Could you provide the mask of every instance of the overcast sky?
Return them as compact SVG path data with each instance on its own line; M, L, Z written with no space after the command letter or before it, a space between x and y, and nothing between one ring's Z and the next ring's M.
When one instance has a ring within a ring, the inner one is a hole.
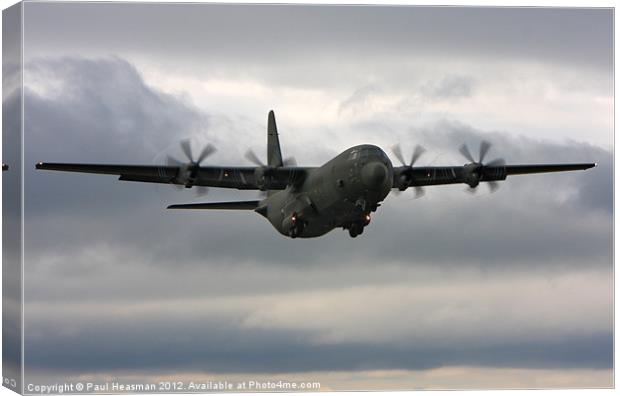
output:
M26 383L82 376L141 379L282 378L321 381L325 389L375 389L594 386L612 385L612 196L613 102L612 11L603 9L531 9L385 7L26 3L25 7L26 331L25 337ZM430 187L422 199L412 200L413 193L388 197L363 235L353 240L341 229L314 240L283 239L261 216L246 212L168 212L167 204L206 200L253 199L255 193L212 189L206 198L165 186L121 182L110 176L53 173L33 170L36 161L154 164L179 153L178 140L190 137L196 151L209 141L219 149L209 163L247 165L242 154L250 147L264 156L268 110L276 111L283 154L295 156L301 165L320 165L351 145L370 142L387 150L398 141L409 154L417 143L428 148L421 165L462 165L457 148L466 141L473 149L483 138L495 144L488 157L504 157L508 163L599 162L599 167L586 172L510 177L494 195L483 184L476 195L465 194L463 186Z

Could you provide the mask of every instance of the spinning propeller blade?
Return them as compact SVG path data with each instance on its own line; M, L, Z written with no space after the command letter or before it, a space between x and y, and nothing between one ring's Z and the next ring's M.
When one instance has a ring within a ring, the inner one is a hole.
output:
M479 158L476 162L471 154L471 153L466 144L464 144L459 148L459 152L470 162L468 170L469 171L468 178L470 185L471 186L465 190L474 194L479 183L484 176L487 167L499 167L505 165L505 160L501 158L495 159L485 164L483 163L484 159L492 146L488 141L483 140L480 144L479 153ZM495 181L488 181L490 192L496 192L500 185ZM476 166L470 166L472 165L478 165Z
M411 181L412 167L419 159L426 150L425 148L419 145L416 145L412 154L410 162L406 163L401 149L400 144L395 144L391 149L396 158L401 162L402 166L408 168L407 170L403 172L404 182L405 185L394 191L398 196L402 189L404 189L410 186ZM421 198L424 194L424 189L419 186L414 186L414 198Z

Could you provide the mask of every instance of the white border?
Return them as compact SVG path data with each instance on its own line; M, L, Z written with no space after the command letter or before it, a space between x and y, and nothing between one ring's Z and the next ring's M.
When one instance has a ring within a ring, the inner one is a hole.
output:
M448 2L439 0L427 0L423 2L411 1L378 0L370 1L341 0L337 1L324 0L302 1L296 0L282 1L238 0L230 0L219 3L250 4L314 4L337 5L413 5L436 6L470 6L493 7L557 7L614 8L614 384L618 384L618 370L616 370L616 359L618 355L618 346L615 339L615 332L617 328L618 308L615 297L615 286L620 279L619 275L615 270L615 253L618 242L616 231L615 210L617 199L615 188L615 179L619 166L615 160L615 120L617 115L615 105L616 82L615 77L616 66L615 57L617 52L618 34L615 28L615 2L607 0L555 0L525 1L506 0L501 2L489 0L478 0L474 2L463 0L452 0ZM616 394L615 389L588 389L586 390L516 390L464 391L433 391L433 395L453 395L457 392L470 394L501 395L519 395L525 392L541 392L547 395L575 395L579 394L596 395ZM21 274L23 287L24 275L24 204L24 137L23 133L24 121L24 98L22 94L21 106L22 138L22 170L22 208L22 239L21 243L22 263ZM340 396L360 395L364 392L315 392L311 393L289 393L293 395L321 395L332 394ZM145 0L135 0L131 2L150 3L218 3L213 1L209 2L174 0L163 1ZM24 11L26 7L22 7L22 24L21 61L23 66ZM24 312L22 303L22 361L24 361ZM2 10L7 8L19 2L14 0L2 2ZM14 394L8 389L0 386L0 396ZM97 1L63 0L49 2L99 2ZM394 394L394 392L373 392L373 394L384 396ZM107 0L100 3L128 2L121 0ZM24 383L24 368L22 364L22 394ZM413 391L399 392L397 394L410 395ZM0 37L2 29L2 21L0 17ZM23 71L22 69L21 83L23 88ZM22 302L24 297L24 290L22 286ZM35 2L36 0L25 0L25 2ZM3 57L0 50L0 64ZM233 393L229 395L248 395ZM2 116L0 111L0 123Z

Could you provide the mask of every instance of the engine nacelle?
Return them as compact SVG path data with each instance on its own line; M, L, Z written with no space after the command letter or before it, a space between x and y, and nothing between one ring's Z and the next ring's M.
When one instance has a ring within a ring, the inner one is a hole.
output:
M396 187L401 191L403 191L407 189L410 185L412 180L412 176L410 170L406 170L401 172L400 173L396 179L397 183Z
M196 180L196 167L189 165L181 165L179 169L175 178L178 183L183 185L187 188L191 188L194 184Z
M260 190L264 191L269 187L271 180L270 175L272 168L268 167L257 167L255 170L254 175L257 186Z
M463 168L465 168L464 181L470 188L474 188L478 186L482 177L483 167L481 164L473 163L472 164L468 164Z

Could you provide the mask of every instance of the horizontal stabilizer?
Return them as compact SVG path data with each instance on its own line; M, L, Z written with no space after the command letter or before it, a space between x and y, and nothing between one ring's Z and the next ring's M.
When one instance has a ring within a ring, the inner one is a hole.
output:
M244 201L222 202L201 203L187 204L181 204L171 205L166 208L170 209L209 209L232 210L252 210L256 209L259 205L260 201L255 200L253 201Z

